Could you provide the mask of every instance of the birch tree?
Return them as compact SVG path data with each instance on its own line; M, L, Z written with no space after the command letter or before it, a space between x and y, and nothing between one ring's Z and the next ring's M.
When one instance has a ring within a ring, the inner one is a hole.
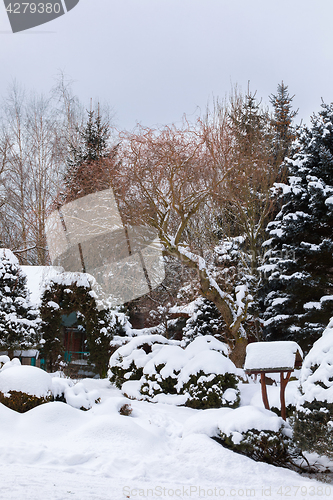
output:
M6 152L2 154L3 182L5 197L5 202L1 209L1 222L3 238L3 244L13 250L23 263L45 265L48 261L47 251L44 233L45 220L50 210L51 205L59 187L63 159L59 151L58 121L50 100L42 96L33 95L29 98L17 85L13 85L4 103L3 110L2 133L2 140Z

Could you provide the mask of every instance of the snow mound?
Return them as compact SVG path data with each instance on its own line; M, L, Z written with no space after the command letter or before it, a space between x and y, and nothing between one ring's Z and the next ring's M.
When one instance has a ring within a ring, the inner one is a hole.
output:
M56 400L65 400L67 404L77 409L82 409L87 410L91 408L100 401L101 396L99 391L95 389L90 390L85 386L84 381L79 382L75 383L70 379L54 376L52 379L52 391L54 396Z
M234 410L230 408L220 408L218 409L207 409L196 412L196 414L190 417L186 420L184 424L182 436L183 438L192 434L203 434L209 437L217 437L219 434L219 424L231 411L233 415Z
M21 366L21 362L20 361L18 358L13 358L11 361L10 358L7 356L3 356L4 358L8 358L8 361L5 362L0 371L6 370L14 366Z
M6 365L0 370L0 391L5 394L11 391L16 391L21 392L38 397L45 397L51 394L52 386L52 379L49 374L37 367L29 366L11 365L9 369L6 369Z
M11 360L10 359L7 355L1 355L0 358L0 369L7 363Z

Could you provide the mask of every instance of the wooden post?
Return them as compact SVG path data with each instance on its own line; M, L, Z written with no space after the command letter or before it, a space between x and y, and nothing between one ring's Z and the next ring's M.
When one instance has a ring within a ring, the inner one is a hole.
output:
M290 378L292 372L288 371L285 379L284 376L283 372L280 373L280 391L281 411L281 416L285 421L286 419L286 415L285 396L285 389L288 382Z
M270 409L268 400L266 382L265 377L265 373L263 372L262 371L260 375L261 377L261 385L262 397L265 408L265 409L269 410Z

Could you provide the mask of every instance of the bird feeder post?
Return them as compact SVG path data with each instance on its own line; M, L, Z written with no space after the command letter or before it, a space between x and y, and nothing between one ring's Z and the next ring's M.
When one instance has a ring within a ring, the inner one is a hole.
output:
M261 372L260 377L261 375L261 387L262 397L265 409L270 409L268 399L265 374L264 372Z
M302 364L303 352L297 343L293 341L273 341L271 342L255 342L248 345L246 349L246 356L244 368L246 373L250 375L254 374L256 375L260 374L262 399L265 409L270 410L269 406L266 383L266 374L276 373L280 373L280 389L281 417L286 420L285 390L292 373L295 368L299 368Z
M280 374L280 391L281 411L281 416L285 421L286 419L286 415L285 396L285 392L286 386L290 378L292 372L288 371L286 376L284 379L284 374L282 371Z

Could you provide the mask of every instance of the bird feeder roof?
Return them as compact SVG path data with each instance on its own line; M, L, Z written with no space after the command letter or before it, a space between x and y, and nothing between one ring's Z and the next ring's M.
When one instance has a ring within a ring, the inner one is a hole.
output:
M274 341L272 342L258 342L252 343L247 346L245 363L244 368L247 373L274 372L291 371L302 365L303 353L299 345L293 341Z

